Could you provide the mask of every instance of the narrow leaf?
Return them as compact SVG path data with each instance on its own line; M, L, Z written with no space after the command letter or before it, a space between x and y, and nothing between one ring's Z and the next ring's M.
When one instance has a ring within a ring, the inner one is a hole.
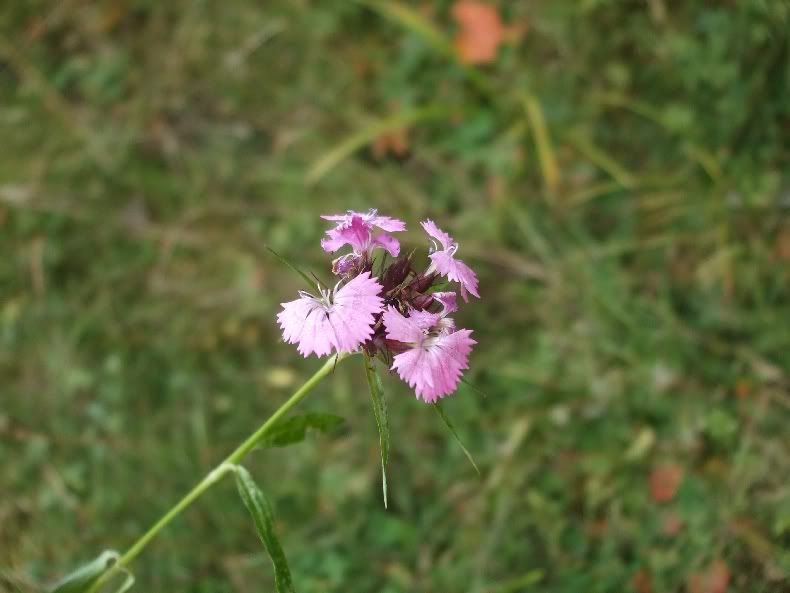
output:
M104 572L105 572L117 561L120 556L116 551L108 550L103 552L93 560L81 566L55 584L51 590L51 593L82 593L88 590Z
M544 579L544 572L538 569L537 570L533 570L522 576L505 582L500 584L495 588L490 590L493 593L516 593L521 591L521 590L539 582Z
M385 17L397 23L404 28L415 34L441 53L453 57L454 53L453 45L437 27L416 10L399 2L388 0L360 0L360 2Z
M316 286L316 281L303 271L297 267L287 259L279 254L270 247L266 246L267 250L282 263L295 273L302 277L309 287L312 289Z
M386 118L374 120L360 130L352 134L318 159L311 167L306 176L306 181L311 184L316 183L341 162L363 147L367 145L383 134L404 128L416 123L426 120L448 118L454 110L441 105L431 105L423 108L401 112Z
M341 416L327 413L313 412L297 415L280 422L266 435L258 443L259 447L283 447L303 441L309 429L315 430L321 433L328 433L336 429L345 422Z
M582 154L587 157L590 161L612 177L621 186L627 188L633 188L635 183L633 176L609 154L604 150L594 145L590 139L583 135L576 133L568 133L565 138Z
M275 581L275 586L277 593L294 593L294 589L291 575L284 552L274 531L273 520L273 514L270 503L256 484L247 470L241 466L233 466L239 493L253 520L258 535L273 564Z
M497 98L496 91L488 78L479 70L461 60L451 39L446 36L439 28L417 10L401 2L393 0L357 0L363 5L368 7L395 24L419 37L438 54L448 58L460 67L471 84L481 93L490 99Z
M437 401L434 406L441 419L450 431L471 464L474 468L478 475L480 475L480 471L472 456L461 440L449 418L445 412L440 401Z
M384 504L386 509L388 503L387 494L387 487L386 468L388 459L390 444L390 433L388 421L386 402L381 381L376 369L374 362L366 353L364 357L366 376L368 382L372 403L374 415L379 434L382 475L382 484Z
M461 382L465 385L469 387L472 391L484 398L488 398L487 394L475 385L463 377L460 378Z
M689 157L699 165L713 181L719 181L723 173L717 157L709 150L696 144L690 139L686 129L677 129L661 111L648 103L630 98L629 96L618 93L607 92L592 95L593 100L608 107L622 108L651 121L664 129L668 132L684 139L683 147Z
M535 96L528 94L524 98L524 108L530 124L537 151L542 174L546 188L551 195L556 195L559 186L560 175L552 143L548 131L542 109L539 102Z
M125 580L121 584L119 588L117 589L115 593L125 593L135 584L135 579L131 572L123 568L122 571L126 576Z

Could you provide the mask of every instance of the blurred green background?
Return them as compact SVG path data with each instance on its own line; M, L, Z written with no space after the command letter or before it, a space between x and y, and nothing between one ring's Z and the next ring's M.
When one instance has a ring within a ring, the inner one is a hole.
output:
M36 591L105 548L123 549L320 365L281 343L274 319L279 303L293 298L301 282L266 251L267 245L304 267L327 273L329 260L317 244L326 225L318 215L373 207L410 223L404 249L428 247L416 221L430 216L461 242L460 256L480 273L482 299L462 308L456 319L479 339L468 377L483 393L463 385L444 407L482 469L479 478L434 412L396 379L384 376L393 433L389 510L382 507L376 430L360 359L344 362L301 408L333 412L347 419L341 430L292 447L255 452L246 464L275 503L279 531L299 592L660 592L790 592L790 58L790 4L784 0L556 0L490 1L506 27L494 59L472 66L457 57L458 7L449 2L61 0L6 1L0 14L0 591ZM271 569L230 479L213 490L167 529L134 564L138 591L272 591Z

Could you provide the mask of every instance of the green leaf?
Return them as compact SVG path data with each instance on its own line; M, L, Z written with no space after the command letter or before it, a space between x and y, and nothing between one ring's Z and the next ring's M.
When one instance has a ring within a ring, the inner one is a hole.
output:
M387 506L387 487L386 468L388 459L390 444L390 434L387 413L387 409L381 380L376 370L374 362L366 353L364 357L366 376L368 383L372 401L374 415L379 434L382 475L382 484L384 503L385 509Z
M303 271L296 266L287 259L279 254L270 247L266 246L267 250L282 263L295 273L302 277L308 286L313 290L316 284L316 280L311 278L308 274Z
M273 514L270 503L256 484L247 470L241 466L233 466L239 493L254 522L257 533L273 564L275 580L275 586L277 593L294 593L292 578L284 552L274 531L273 520Z
M93 560L81 566L55 584L51 590L51 593L82 593L88 590L104 572L110 569L120 556L116 551L106 550Z
M116 591L115 593L125 593L134 585L135 579L133 575L126 569L122 569L123 573L126 575L126 579L124 581Z
M480 389L474 384L463 377L460 378L461 382L465 385L469 387L472 391L484 398L488 398L487 394Z
M478 475L480 475L480 471L472 456L461 440L449 418L445 412L440 401L437 401L434 406L441 419L450 431L471 464L474 468Z
M303 441L309 428L325 434L334 430L344 423L344 419L339 416L327 413L312 412L304 414L297 415L280 422L266 435L258 443L259 447L283 447Z

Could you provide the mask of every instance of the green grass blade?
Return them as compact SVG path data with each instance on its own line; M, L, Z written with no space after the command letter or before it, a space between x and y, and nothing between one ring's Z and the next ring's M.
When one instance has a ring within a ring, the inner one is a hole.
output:
M475 393L484 398L488 398L487 394L471 382L466 379L462 376L461 382L468 387Z
M557 194L560 182L560 175L554 150L545 120L543 111L537 98L528 93L523 99L524 108L536 146L541 171L547 191L553 196Z
M691 141L683 132L671 124L660 110L645 102L634 99L626 95L614 92L596 93L593 98L600 104L604 106L624 109L651 121L671 134L684 138L683 149L692 160L697 163L714 182L720 181L723 174L720 163L715 155L709 150Z
M275 580L276 593L294 593L292 578L284 552L274 531L273 518L273 513L269 502L246 469L241 466L233 466L236 478L236 482L239 493L254 522L257 533L273 564Z
M433 405L442 420L449 430L463 451L469 461L474 468L478 475L482 475L471 454L461 440L449 418L446 414L440 401L438 401Z
M437 27L416 10L399 2L388 0L359 0L360 3L377 12L384 17L392 21L421 38L429 45L439 52L451 57L455 56L453 45L449 41Z
M446 105L431 105L425 107L401 112L385 118L375 120L363 128L348 137L315 161L307 173L306 180L308 184L314 184L320 180L341 162L363 147L369 144L382 134L407 127L416 123L433 119L441 119L449 117L456 110Z
M365 353L364 357L366 377L368 382L373 408L374 415L379 434L382 475L382 484L384 504L386 509L388 503L387 492L387 484L386 469L390 446L390 433L388 421L386 402L381 381L375 367L374 361Z
M316 412L312 412L291 417L276 424L274 428L259 441L258 446L266 448L271 447L282 447L301 442L306 438L307 432L311 429L324 434L334 430L344 423L344 418L333 414Z
M126 577L119 587L115 593L125 593L135 584L135 579L132 573L125 568L121 568L122 573L125 574Z
M523 576L501 583L494 588L488 590L487 593L518 593L524 589L540 582L544 579L545 575L542 570L537 569L529 572Z
M400 2L392 0L356 0L361 4L368 7L399 26L421 38L426 44L443 57L448 58L462 70L467 79L475 88L479 92L488 99L496 99L498 93L489 78L478 69L460 60L451 39L418 11Z
M575 134L571 133L566 136L566 138L576 150L615 180L621 186L627 188L632 188L635 182L633 176L611 156L603 150L594 145L590 139L580 134Z
M276 258L282 263L295 273L299 275L306 283L313 290L317 282L315 280L284 257L279 254L270 247L266 245L266 249Z
M96 581L105 572L117 561L120 556L116 551L107 550L91 561L81 566L55 584L49 593L82 593L88 590Z

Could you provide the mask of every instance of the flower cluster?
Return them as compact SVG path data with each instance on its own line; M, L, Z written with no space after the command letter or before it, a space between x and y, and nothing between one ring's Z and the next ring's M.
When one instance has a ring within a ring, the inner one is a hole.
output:
M297 344L298 351L306 357L313 353L319 356L363 350L370 356L380 355L397 374L415 390L417 396L430 404L455 391L464 370L468 368L468 358L475 341L471 337L472 330L457 328L450 314L458 310L455 292L434 290L445 279L458 284L462 298L468 303L469 294L479 298L477 277L470 267L456 257L458 244L429 219L420 223L434 245L428 256L431 263L422 271L414 268L412 255L400 256L400 243L391 233L403 231L407 228L403 221L379 215L375 209L365 213L353 212L321 217L336 224L320 243L326 252L334 253L348 246L352 250L332 261L332 271L340 279L333 288L318 286L317 294L300 291L298 299L283 304L277 318L286 342ZM377 249L382 256L376 261Z

